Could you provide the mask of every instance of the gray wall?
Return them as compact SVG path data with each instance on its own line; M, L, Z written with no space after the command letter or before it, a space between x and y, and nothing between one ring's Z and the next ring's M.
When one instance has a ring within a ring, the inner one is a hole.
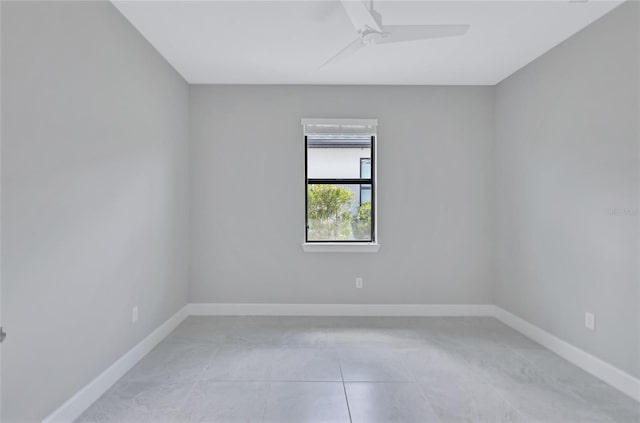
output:
M497 260L499 275L494 293L497 304L534 324L632 374L640 377L639 215L639 80L639 4L635 2L623 5L498 85L496 93L497 139ZM597 331L589 332L584 326L584 311L595 312Z
M187 296L188 86L109 2L25 2L17 3L2 1L2 242L3 318L10 335L2 349L2 422L37 421L45 417L185 304ZM131 323L131 308L136 303L140 308L140 321L133 327Z
M190 98L191 184L191 302L344 303L489 303L492 279L490 214L494 112L494 87L257 86L192 86ZM304 231L304 152L301 117L378 118L379 235L382 246L378 254L303 254L301 247ZM355 289L354 277L364 276L364 289Z

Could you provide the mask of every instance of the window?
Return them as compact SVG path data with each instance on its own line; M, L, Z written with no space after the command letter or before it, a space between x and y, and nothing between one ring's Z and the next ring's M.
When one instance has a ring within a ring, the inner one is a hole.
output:
M375 188L375 171L376 121L372 119L345 120L315 119L304 119L305 165L305 243L327 244L332 243L376 243Z

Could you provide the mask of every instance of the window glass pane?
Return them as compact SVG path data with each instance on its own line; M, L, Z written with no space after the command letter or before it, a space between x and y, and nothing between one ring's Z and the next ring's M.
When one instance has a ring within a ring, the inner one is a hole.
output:
M361 136L337 135L333 136L321 135L314 135L312 136L307 136L307 178L338 179L356 179L360 178L361 170L361 159L369 159L370 164L371 150L371 140L370 136Z
M371 241L371 201L360 202L360 193L367 190L360 189L366 185L355 184L347 185L315 184L308 184L307 189L307 209L308 241Z
M360 204L371 201L371 185L369 184L363 184L361 185L360 194Z
M371 178L371 159L369 158L361 158L360 161L360 172L361 178L367 178L365 179Z

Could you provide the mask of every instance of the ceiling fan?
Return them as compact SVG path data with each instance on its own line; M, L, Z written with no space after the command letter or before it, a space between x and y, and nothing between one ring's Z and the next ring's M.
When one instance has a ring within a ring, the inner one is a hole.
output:
M419 40L460 36L465 34L471 25L382 25L382 16L373 9L373 0L369 2L368 8L362 0L342 0L342 4L358 35L357 38L323 64L320 69L325 68L330 64L352 55L363 48L369 46L373 46L377 44L385 44Z

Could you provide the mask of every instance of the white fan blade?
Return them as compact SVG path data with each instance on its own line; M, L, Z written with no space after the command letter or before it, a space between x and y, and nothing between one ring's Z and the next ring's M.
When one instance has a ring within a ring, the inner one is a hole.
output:
M355 29L358 31L362 31L366 27L378 32L382 31L380 26L364 3L360 0L342 0L342 4Z
M366 46L362 39L359 37L353 41L346 47L324 63L319 69L321 70L331 63L341 60L347 57L352 55L364 47Z
M378 44L391 43L438 38L452 37L464 35L469 29L470 25L385 25L383 28L385 34L382 39L377 42Z

